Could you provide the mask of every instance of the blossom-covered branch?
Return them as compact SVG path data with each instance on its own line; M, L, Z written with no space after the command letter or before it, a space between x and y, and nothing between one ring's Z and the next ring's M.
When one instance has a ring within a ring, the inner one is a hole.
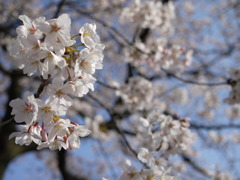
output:
M18 16L22 20L23 24L17 28L18 37L9 48L10 54L15 58L13 63L30 77L36 73L42 77L42 82L34 95L30 92L26 92L23 99L16 99L11 101L9 105L13 108L12 113L17 123L24 123L21 132L11 133L10 138L15 137L16 144L25 145L30 145L32 141L38 145L37 149L41 149L47 147L53 150L62 148L67 149L74 150L80 147L79 137L87 136L90 132L87 128L64 117L68 108L72 105L72 100L71 96L81 97L88 93L89 89L94 90L93 84L96 80L93 76L96 69L102 69L102 64L103 56L102 52L105 46L100 43L100 39L96 32L96 24L85 24L79 31L79 39L85 48L79 49L75 44L77 41L70 36L71 22L70 18L68 14L63 14L56 19L46 20L44 16L33 20L25 15Z

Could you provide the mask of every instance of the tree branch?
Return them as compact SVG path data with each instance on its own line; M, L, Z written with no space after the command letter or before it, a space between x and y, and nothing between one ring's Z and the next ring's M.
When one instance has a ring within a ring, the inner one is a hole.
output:
M68 172L66 168L67 166L66 159L66 155L67 151L63 149L59 151L58 154L57 159L58 157L58 167L60 172L61 172L63 180L87 180L87 178L83 177L77 177L72 175Z
M205 171L205 169L201 167L197 164L189 157L185 155L182 155L182 158L184 161L185 162L189 165L195 170L201 174L210 178L211 177L207 171L206 169Z
M199 82L191 80L188 80L178 76L173 73L170 72L162 68L162 72L163 71L168 75L166 76L172 77L180 81L192 84L206 86L218 86L225 85L229 85L229 80L228 80L221 82L214 83L206 82Z
M59 15L65 3L65 0L61 0L58 5L55 13L53 17L53 18L57 18Z

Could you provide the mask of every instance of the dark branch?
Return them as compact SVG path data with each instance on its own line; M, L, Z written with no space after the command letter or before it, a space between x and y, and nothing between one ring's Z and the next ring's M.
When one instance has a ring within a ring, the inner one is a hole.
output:
M66 155L67 151L63 149L59 151L58 154L58 167L62 175L63 180L87 180L87 178L83 177L77 177L72 175L67 171L66 166L67 168L66 159Z
M58 5L57 8L57 9L54 16L53 17L53 18L57 18L59 15L65 3L65 0L61 0Z
M48 79L43 79L41 76L42 82L39 87L37 91L34 95L35 98L39 98L39 97L43 91L45 87L49 84Z
M178 80L183 82L197 85L206 86L218 86L225 85L229 85L229 80L225 80L227 81L213 83L209 82L199 82L191 80L185 79L176 75L175 74L164 69L162 69L167 75L168 77L172 77Z
M185 155L182 155L182 158L184 161L185 162L189 165L195 170L205 176L210 177L209 173L203 168L197 164L189 157Z
M238 129L240 128L240 124L230 124L214 125L203 125L191 123L190 126L191 129L204 130L215 130L230 129Z

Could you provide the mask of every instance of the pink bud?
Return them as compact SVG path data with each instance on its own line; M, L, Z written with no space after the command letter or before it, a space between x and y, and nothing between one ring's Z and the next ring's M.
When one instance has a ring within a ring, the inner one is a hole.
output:
M41 132L40 133L43 140L43 141L47 142L45 141L49 141L48 140L47 134L45 130L41 130Z

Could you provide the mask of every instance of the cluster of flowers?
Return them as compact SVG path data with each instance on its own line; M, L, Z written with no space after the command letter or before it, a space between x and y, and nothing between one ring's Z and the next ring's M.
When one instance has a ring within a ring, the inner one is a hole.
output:
M158 72L162 69L161 68L173 70L178 70L178 72L184 71L187 68L191 65L193 51L191 50L187 50L181 46L179 45L173 45L172 47L168 47L166 39L162 38L158 38L148 42L144 44L140 42L136 42L135 45L136 48L131 48L125 49L125 51L126 61L131 63L145 73L146 69L149 69L145 67L147 67L151 68L151 72L153 71Z
M125 7L122 12L121 17L124 21L133 22L137 24L142 26L140 27L154 29L158 27L160 27L161 31L164 32L171 32L172 30L172 26L171 22L175 17L175 11L173 3L170 0L169 2L164 4L160 1L153 1L155 0L146 1L143 3L139 0L135 0L131 7Z
M162 158L157 158L157 152L149 152L149 150L145 148L140 148L138 155L138 159L144 164L148 167L146 168L142 168L139 172L138 168L131 164L130 160L126 160L126 164L124 168L123 169L123 173L120 178L120 180L174 180L178 178L174 177L176 176L170 175L170 168L166 168L167 164L167 163L166 159Z
M174 120L172 116L168 116L161 113L159 109L153 109L146 118L141 117L139 121L141 122L142 126L138 128L137 136L142 144L139 146L143 146L149 149L155 150L161 153L162 157L166 157L167 159L169 155L181 154L188 151L190 146L194 141L194 134L190 131L188 119L180 119Z
M171 116L164 115L160 109L156 108L148 113L148 114L145 118L141 117L136 119L140 119L136 123L137 134L136 136L139 141L134 141L137 142L139 149L137 157L143 165L140 171L139 168L133 165L130 160L126 160L123 169L122 174L119 179L122 180L172 180L178 179L176 175L171 174L171 168L168 161L170 155L185 154L191 152L189 147L194 141L194 134L190 131L188 119L175 119ZM103 180L107 180L109 179L103 178Z
M10 102L10 106L13 108L12 113L16 122L24 124L21 132L11 133L10 138L15 137L15 143L22 145L28 145L33 141L38 145L38 149L49 147L52 150L63 148L73 150L80 147L80 142L79 137L87 136L90 132L87 128L71 121L65 116L68 109L72 104L71 96L81 97L89 92L89 89L94 90L93 84L96 80L93 76L96 69L101 69L102 65L104 45L100 43L100 39L96 32L96 24L86 24L79 29L79 34L71 38L70 31L71 20L68 14L63 14L56 19L46 20L44 16L33 20L24 15L18 16L24 23L17 28L17 38L9 48L10 53L15 59L15 64L31 77L37 71L44 80L49 82L48 86L44 89L47 97L43 97L43 94L38 95L34 95L30 92L26 92L23 100L18 98ZM80 36L81 45L74 45L76 42L74 38Z
M103 141L107 140L111 138L113 134L112 133L114 132L109 131L107 127L106 126L105 118L101 115L97 115L92 118L86 117L85 119L86 127L92 132L91 135L94 139L97 139Z
M139 172L139 170L136 166L132 165L130 160L126 160L123 169L122 174L119 179L120 180L175 180L178 178L175 176L170 174L171 172L171 168L167 168L167 161L165 158L157 157L157 152L149 152L149 150L145 148L140 148L138 154L138 158L146 167L141 169ZM109 180L105 178L104 178L101 180Z
M127 108L131 110L132 111L141 110L145 109L152 100L154 94L153 91L153 87L152 83L144 78L140 77L132 77L126 85L122 86L120 91L117 91L117 95L118 95L122 98L124 102L127 106Z

